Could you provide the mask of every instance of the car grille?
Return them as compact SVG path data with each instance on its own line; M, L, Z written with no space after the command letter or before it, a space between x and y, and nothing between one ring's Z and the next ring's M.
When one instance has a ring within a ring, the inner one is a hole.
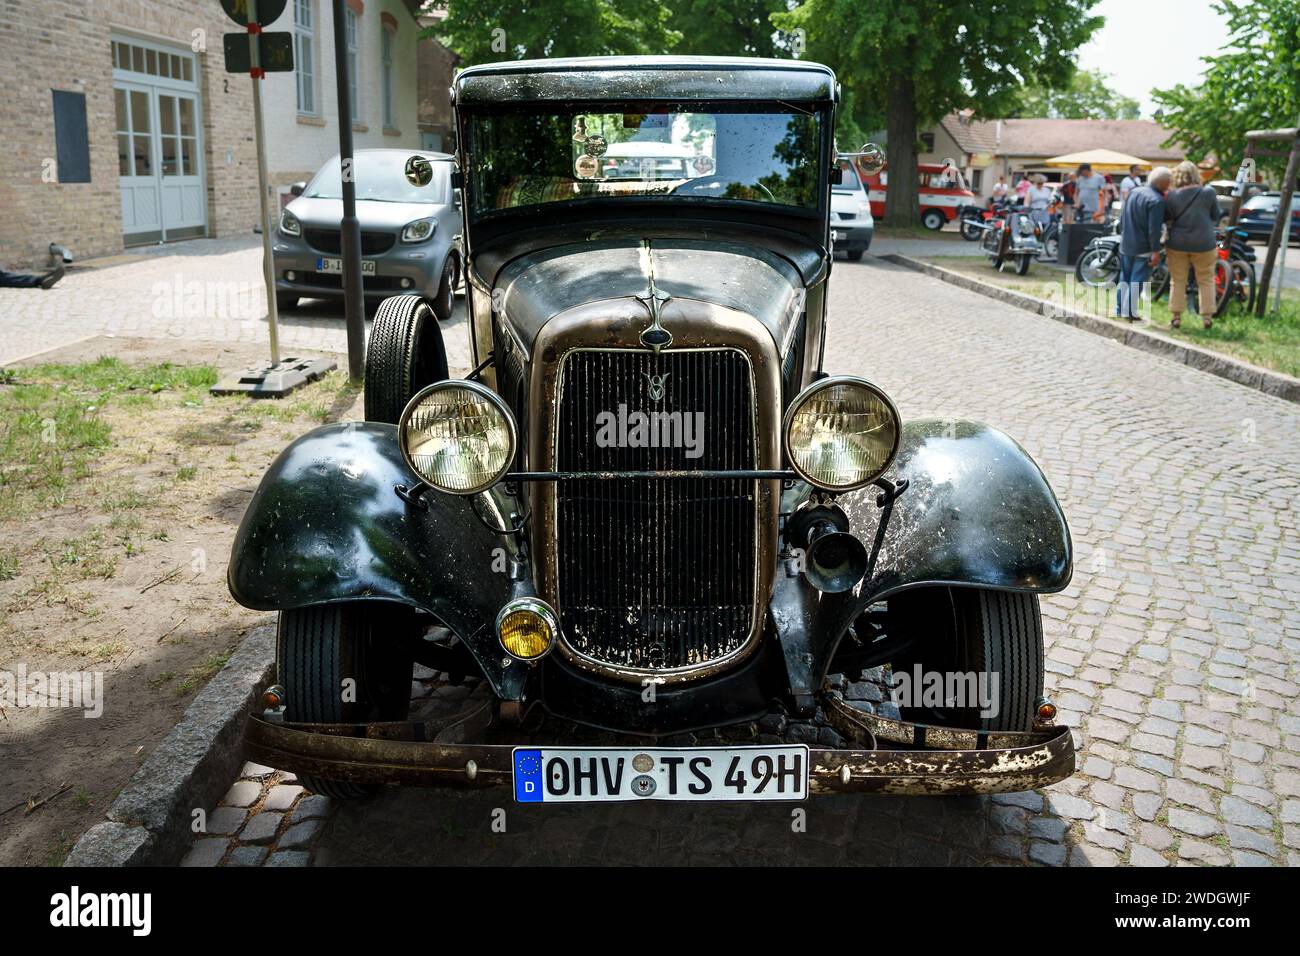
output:
M306 241L316 251L337 255L341 253L341 235L338 230L306 229L303 234ZM362 254L367 256L381 254L389 250L395 244L396 236L392 233L368 231L362 231L361 236L361 244Z
M564 638L573 650L605 665L650 670L688 668L726 657L746 643L753 623L756 542L755 481L746 479L686 478L663 479L609 478L557 482L558 599ZM557 415L556 465L560 471L728 470L756 468L751 372L745 354L733 349L670 352L577 350L566 356ZM619 413L620 405L632 412L704 413L701 455L689 459L683 447L603 447L598 435L601 412ZM651 397L651 376L665 376L660 399Z

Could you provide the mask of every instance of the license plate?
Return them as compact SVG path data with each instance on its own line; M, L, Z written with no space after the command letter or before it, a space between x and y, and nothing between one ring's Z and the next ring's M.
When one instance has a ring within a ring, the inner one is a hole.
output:
M592 748L514 749L512 765L516 801L545 803L627 801L646 799L690 801L783 801L806 799L809 753L806 746L645 749Z
M342 262L340 258L316 258L316 272L327 274L342 274ZM363 275L376 275L376 261L363 259L361 263L361 270Z
M845 239L845 235L842 231L834 230L832 232L832 239L835 241L839 241Z

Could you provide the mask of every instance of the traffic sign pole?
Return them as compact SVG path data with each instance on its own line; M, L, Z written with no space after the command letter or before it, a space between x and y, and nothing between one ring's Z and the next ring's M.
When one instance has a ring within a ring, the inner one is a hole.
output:
M360 227L356 212L356 200L349 70L346 36L345 0L332 0L340 151L341 190L343 214L340 224L345 320L349 360L349 377L354 384L363 380L365 339Z
M248 0L248 27L255 134L264 260L263 269L267 298L267 310L271 363L278 366L280 359L278 332L278 312L275 291L274 263L272 249L272 232L275 226L271 224L268 205L268 173L265 153L261 80L264 74L261 70L259 44L261 28L257 15L257 0Z

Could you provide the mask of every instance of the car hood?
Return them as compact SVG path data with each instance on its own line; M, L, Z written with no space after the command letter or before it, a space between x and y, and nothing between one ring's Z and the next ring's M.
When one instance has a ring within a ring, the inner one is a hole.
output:
M743 312L756 318L770 331L779 351L789 339L788 333L801 314L804 285L797 270L786 260L762 248L739 242L703 242L684 239L658 239L641 241L625 238L556 246L516 258L497 275L496 288L503 290L502 308L522 342L531 348L542 326L560 312L592 302L645 295L648 285L648 271L653 270L655 289L678 299L693 299Z
M442 204L430 203L387 202L371 200L358 200L356 204L358 218L362 229L371 230L379 229L396 230L415 220L435 215L442 208ZM286 208L304 227L337 229L343 216L342 200L337 199L297 197Z

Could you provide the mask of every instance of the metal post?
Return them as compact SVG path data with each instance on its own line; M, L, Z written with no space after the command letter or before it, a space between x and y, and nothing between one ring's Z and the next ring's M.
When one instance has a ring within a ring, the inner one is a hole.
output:
M271 224L268 207L268 178L263 131L263 116L260 80L260 52L259 47L260 33L249 31L250 63L253 72L252 83L254 119L264 263L263 271L267 297L267 311L271 362L278 365L280 359L278 337L278 315L275 292L275 282L271 232L276 227ZM250 24L258 24L256 0L248 0L248 20Z
M1279 208L1279 213L1284 213L1283 220L1284 225L1281 244L1278 250L1278 258L1273 310L1276 312L1280 310L1281 302L1281 294L1285 281L1285 273L1287 253L1289 247L1292 217L1295 201L1295 194L1293 190L1287 203L1285 211Z
M345 0L332 0L335 64L336 71L343 216L340 224L345 318L348 347L350 381L358 383L363 379L365 338L359 224L356 213L356 196L353 165L353 141L346 34Z

